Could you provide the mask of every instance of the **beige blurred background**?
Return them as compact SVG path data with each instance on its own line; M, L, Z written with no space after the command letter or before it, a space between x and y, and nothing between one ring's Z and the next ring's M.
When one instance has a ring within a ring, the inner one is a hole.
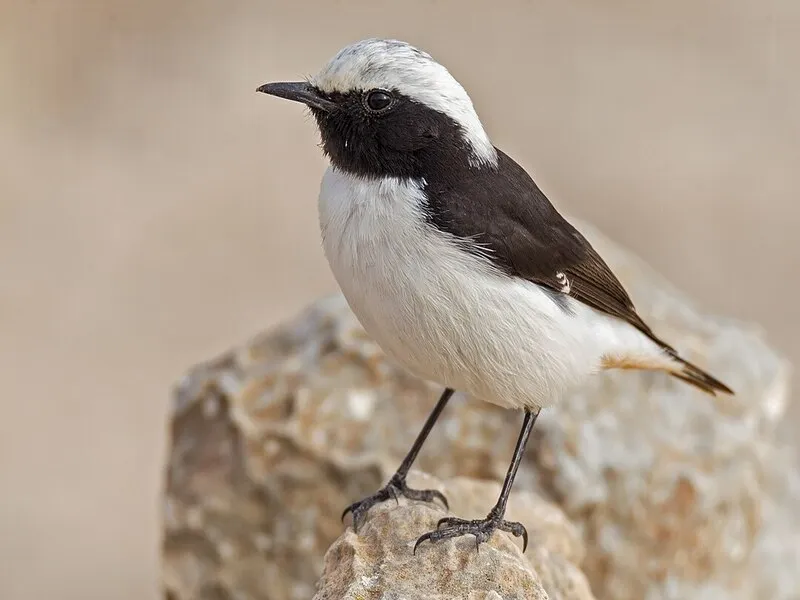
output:
M344 44L369 35L400 37L428 49L468 87L494 141L526 165L560 208L593 222L644 257L711 311L761 322L775 345L800 358L796 312L800 242L800 3L793 0L597 0L278 2L267 0L3 0L0 4L0 459L0 599L141 599L157 597L160 481L169 388L188 367L295 313L314 298L335 289L320 250L314 207L323 164L312 123L298 106L254 93L259 83L310 75Z

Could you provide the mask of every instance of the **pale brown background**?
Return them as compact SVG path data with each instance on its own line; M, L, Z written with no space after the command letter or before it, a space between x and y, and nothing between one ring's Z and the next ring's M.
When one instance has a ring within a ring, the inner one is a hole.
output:
M525 164L560 207L594 222L642 255L714 311L760 321L778 346L800 357L796 315L800 212L800 2L793 0L696 0L373 1L74 0L4 0L0 6L0 455L0 598L150 599L157 594L159 493L169 387L187 367L295 312L320 294L335 290L319 247L314 201L323 164L313 126L300 107L253 92L264 81L310 75L344 44L366 36L394 36L419 44L443 61L469 90L493 140Z

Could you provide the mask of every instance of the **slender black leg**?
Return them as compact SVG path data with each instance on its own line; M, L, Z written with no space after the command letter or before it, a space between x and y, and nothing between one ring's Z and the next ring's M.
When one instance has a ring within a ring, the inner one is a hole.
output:
M404 496L410 499L431 502L435 499L439 499L445 507L449 507L447 500L441 492L434 490L417 490L409 488L406 483L406 477L419 452L433 427L454 392L452 388L446 388L429 416L407 455L396 472L385 486L372 495L352 504L345 509L342 515L342 520L349 512L353 514L353 527L355 532L371 507L390 498L397 500L400 495Z
M433 543L445 539L457 537L467 534L473 534L476 539L476 548L483 542L487 541L494 531L498 529L512 533L515 537L523 536L523 552L527 549L528 537L526 529L521 523L503 520L509 495L529 437L541 409L532 412L526 409L523 425L514 452L513 458L508 470L497 502L484 520L467 520L451 517L442 518L438 523L436 530L422 535L415 543L414 552L423 541L428 540Z

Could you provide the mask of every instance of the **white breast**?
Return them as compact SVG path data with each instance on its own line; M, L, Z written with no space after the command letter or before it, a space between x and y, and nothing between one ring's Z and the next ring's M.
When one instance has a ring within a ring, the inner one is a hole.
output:
M324 249L331 268L352 310L363 326L388 355L416 375L503 406L546 406L557 401L569 387L577 385L598 368L602 354L640 340L621 324L569 299L569 311L558 306L551 296L533 283L507 277L494 269L489 262L463 251L457 239L428 225L423 218L424 197L418 182L394 179L366 180L330 168L323 177L319 201L320 223Z

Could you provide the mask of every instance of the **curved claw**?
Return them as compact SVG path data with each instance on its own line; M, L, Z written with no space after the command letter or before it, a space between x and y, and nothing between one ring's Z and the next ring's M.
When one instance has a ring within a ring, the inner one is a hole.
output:
M359 517L357 510L358 506L354 505L351 505L344 510L341 517L342 523L348 513L352 514L353 518L352 525L354 533L358 533Z
M413 500L428 502L432 502L437 499L441 502L444 507L449 510L449 504L445 496L440 492L436 490L418 490L409 488L405 485L394 492Z
M433 532L428 532L419 537L415 543L412 553L414 556L416 552L416 550L421 543L427 540L430 540L431 536Z
M466 520L455 517L444 517L439 519L434 530L427 533L418 538L414 546L414 555L417 548L423 541L428 540L434 543L442 540L470 534L475 536L476 551L480 552L480 544L486 542L495 530L501 530L523 538L523 554L527 549L529 539L527 529L520 523L500 520L495 517L490 517L484 520Z
M344 520L348 513L352 512L353 510L354 505L352 504L345 508L345 509L342 513L340 518L341 522L344 522Z
M360 519L369 511L371 507L390 498L394 499L399 506L399 497L404 496L412 500L431 502L436 498L443 504L445 508L449 510L449 504L445 496L437 490L418 490L409 488L406 484L404 479L400 479L394 476L385 487L380 489L374 494L350 505L342 512L341 517L342 523L349 512L353 515L353 529L357 534Z
M341 521L343 522L348 513L351 513L353 517L353 529L355 533L358 533L359 523L361 516L361 511L359 510L363 504L363 502L356 502L347 507L343 512L341 516Z
M443 493L442 493L437 490L430 490L432 495L436 498L440 500L443 505L444 505L445 509L449 510L449 503Z
M522 536L523 540L523 554L526 550L528 545L528 534L527 530L523 524L519 523L510 523L506 522L504 527L501 528L507 531L516 537Z
M522 553L525 554L525 552L528 548L528 531L522 523L511 523L505 520L500 527L503 531L506 531L515 537L522 536Z

